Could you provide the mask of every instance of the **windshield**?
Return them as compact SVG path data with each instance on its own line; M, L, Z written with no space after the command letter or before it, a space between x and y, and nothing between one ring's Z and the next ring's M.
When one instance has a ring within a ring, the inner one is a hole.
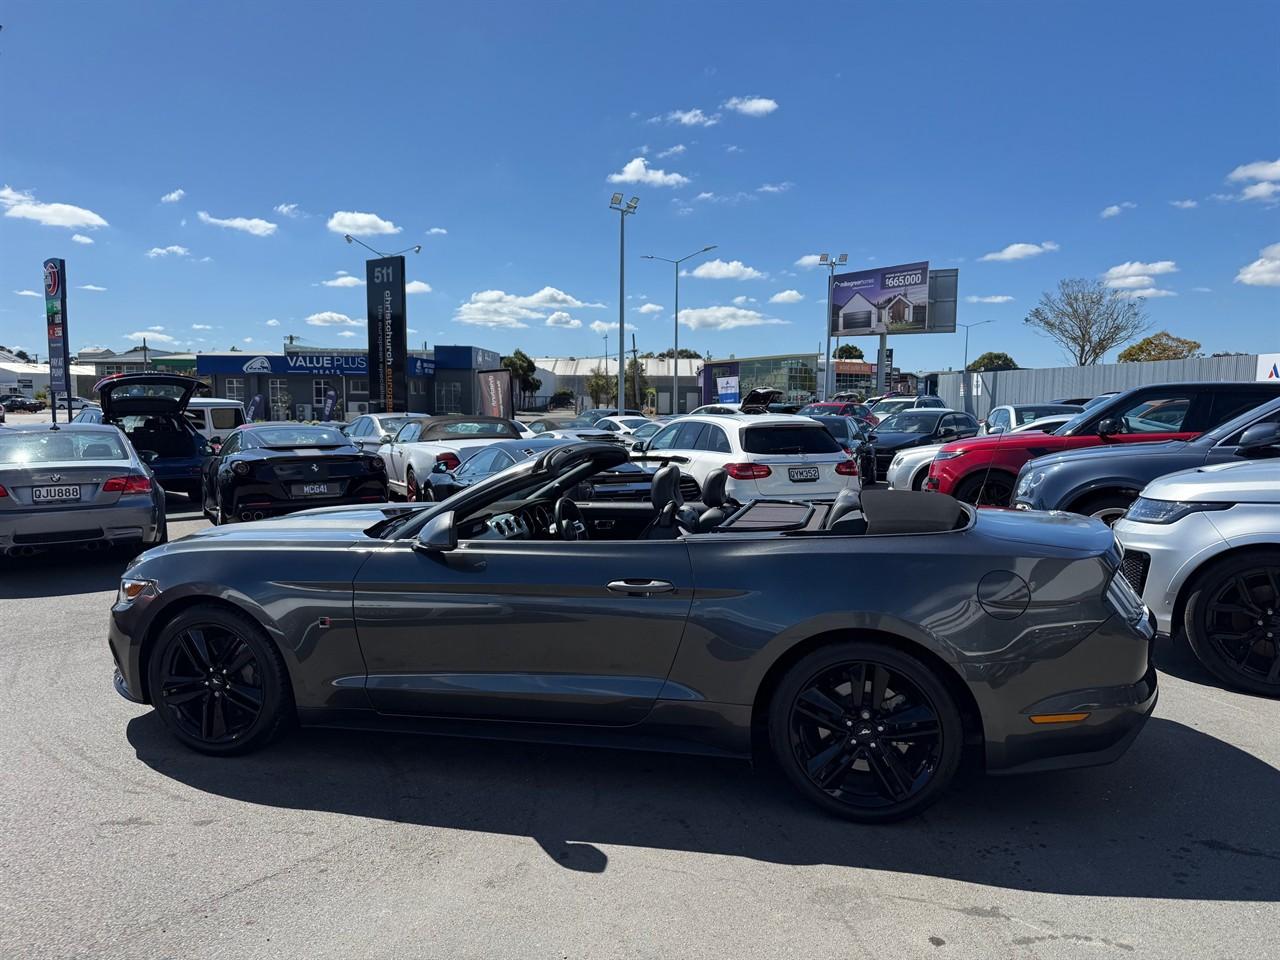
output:
M454 436L495 436L510 437L514 435L513 429L506 422L475 421L460 420L433 424L428 429L429 436L435 438L443 435Z
M836 416L820 416L814 418L824 425L837 439L847 439L849 435L850 431L849 423L845 418Z
M1049 416L1057 414L1077 412L1073 406L1067 405L1044 405L1042 406L1021 406L1014 409L1016 416L1017 424L1022 425Z
M913 406L915 401L910 399L894 399L881 401L870 408L872 412L882 418L886 417L903 410L909 409Z
M128 460L129 456L118 434L114 432L75 433L67 431L51 432L47 433L0 435L0 463L23 465L27 464L72 461L95 461Z
M290 426L283 425L274 427L262 427L252 430L250 435L260 446L274 448L293 448L339 446L349 443L348 439L336 429L308 425Z
M939 419L941 415L937 413L918 411L907 411L889 417L881 421L876 429L876 433L887 433L894 432L923 435L932 434L936 428Z
M828 430L821 425L780 425L750 426L743 431L741 442L745 453L775 455L826 453L840 452L839 445Z
M646 426L651 422L643 418L628 418L620 421L627 429L634 430Z
M554 429L583 429L593 427L598 420L603 417L592 417L582 416L564 422Z

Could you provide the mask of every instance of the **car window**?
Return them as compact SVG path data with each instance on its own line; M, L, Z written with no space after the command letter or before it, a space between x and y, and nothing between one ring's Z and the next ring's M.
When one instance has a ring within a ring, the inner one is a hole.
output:
M0 435L0 463L16 465L70 461L127 460L129 456L117 431L87 432L68 432L50 433L22 433L6 436Z
M607 432L617 432L621 429L617 423L607 419L600 419L595 425L596 428Z
M927 435L933 433L937 427L940 415L929 411L906 411L890 417L879 424L876 432L885 433L898 432L923 435Z
M1156 398L1149 398L1131 405L1120 416L1125 425L1125 431L1131 433L1147 433L1178 432L1181 428L1191 404L1191 398L1187 396L1164 396Z
M367 435L371 428L370 418L366 417L359 417L343 432L352 437L362 437Z
M628 430L634 430L646 425L651 421L643 418L627 418L621 422Z
M76 415L73 421L79 423L102 423L102 416L100 411L95 409L85 409Z
M258 427L253 430L254 439L264 447L297 448L340 446L347 444L347 438L334 428L305 425L284 425L268 427Z
M233 429L245 422L243 414L240 408L232 407L219 407L208 410L213 430L228 430Z
M699 449L712 452L725 453L731 453L731 447L728 439L723 429L714 425L707 425L699 441Z
M1211 428L1228 421L1267 401L1269 397L1255 391L1237 390L1220 390L1213 393L1210 421L1205 428Z
M774 455L828 453L835 453L841 450L836 440L823 425L815 423L811 425L765 425L744 427L740 436L744 452L755 454Z
M1266 416L1259 419L1253 423L1235 432L1223 440L1220 445L1225 446L1235 446L1239 444L1242 434L1250 427L1259 424L1276 423L1280 423L1280 409Z
M397 443L406 443L415 442L420 434L421 430L421 424L417 422L410 422L401 427L393 439Z
M660 424L649 422L644 425L635 429L633 435L639 439L643 439L654 435L661 428Z
M674 423L664 428L654 436L649 446L649 449L673 449L676 438L682 424L678 423Z
M988 416L988 427L993 430L1007 428L1009 419L1008 411L1004 408L998 408Z
M677 425L678 431L673 444L673 449L684 449L689 450L698 449L699 441L702 434L707 425L699 422L685 422Z
M848 439L850 428L850 422L847 418L834 416L827 416L823 417L815 418L826 427L837 440Z
M221 456L227 456L231 454L239 452L241 448L241 434L235 432L222 444L219 452Z
M464 463L458 472L460 476L484 476L494 471L494 466L501 451L490 449L482 449Z

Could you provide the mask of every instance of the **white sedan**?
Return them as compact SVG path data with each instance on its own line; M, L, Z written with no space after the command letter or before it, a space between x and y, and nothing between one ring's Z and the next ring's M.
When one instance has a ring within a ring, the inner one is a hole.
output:
M416 418L406 422L389 442L381 445L378 450L387 466L388 487L392 493L412 502L421 500L430 486L425 477L434 470L455 470L472 447L483 446L498 440L521 439L523 435L513 421L498 417L445 415L441 416Z
M896 454L887 470L887 485L889 489L908 490L921 490L932 460L944 444L936 444L927 446L909 448ZM1048 416L1022 424L1009 431L1010 434L1028 432L1052 433L1076 415L1072 413Z

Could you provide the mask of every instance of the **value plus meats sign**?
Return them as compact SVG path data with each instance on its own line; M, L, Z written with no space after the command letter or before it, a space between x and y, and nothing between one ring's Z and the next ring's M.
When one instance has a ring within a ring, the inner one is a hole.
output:
M65 261L57 258L51 258L43 262L43 279L46 313L48 353L50 368L50 404L56 418L56 404L53 399L64 394L69 397L73 394L70 373L69 338L67 334ZM71 413L68 400L68 419Z
M405 275L405 259L402 255L366 261L368 321L370 393L371 412L403 412L407 410L407 383L406 372L407 350Z

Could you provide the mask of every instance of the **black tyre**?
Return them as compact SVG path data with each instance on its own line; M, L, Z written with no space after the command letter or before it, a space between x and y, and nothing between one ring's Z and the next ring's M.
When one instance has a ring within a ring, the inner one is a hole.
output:
M275 646L258 624L245 615L214 605L201 605L189 609L164 626L150 656L148 666L149 689L153 705L164 724L181 743L197 751L217 755L229 755L249 751L265 745L295 713L283 661Z
M1087 498L1075 505L1073 512L1098 519L1110 526L1123 517L1137 495L1116 492L1098 494Z
M969 504L991 506L1006 507L1010 505L1014 491L1015 479L1010 475L1002 471L980 471L960 482L957 486L953 495L956 499Z
M405 482L406 480L406 502L422 502L422 494L419 488L416 476L412 468L408 467L406 470Z
M230 513L225 510L220 494L216 496L215 505L215 514L213 518L214 525L225 525L234 522L236 518L233 513Z
M1265 550L1246 554L1214 564L1199 574L1193 584L1184 613L1184 627L1189 644L1203 665L1220 680L1235 688L1271 697L1280 697L1280 550Z
M834 814L864 823L888 822L915 815L936 801L956 774L961 757L963 732L960 713L943 682L919 660L894 648L873 642L853 641L826 646L804 657L785 674L770 703L769 732L773 752L788 778L809 799Z

